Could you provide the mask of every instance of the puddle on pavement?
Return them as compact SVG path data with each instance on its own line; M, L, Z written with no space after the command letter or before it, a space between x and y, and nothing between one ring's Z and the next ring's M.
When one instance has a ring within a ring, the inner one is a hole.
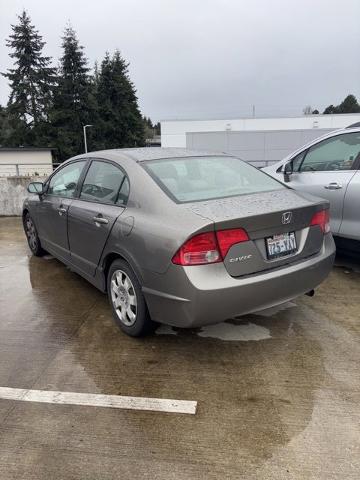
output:
M292 302L289 301L280 305L263 310L261 311L255 312L253 313L257 316L267 317L270 317L284 310L286 310L297 306L296 303Z
M269 339L271 338L270 331L269 329L252 322L246 322L246 318L251 320L257 317L272 317L282 311L297 307L296 303L290 301L283 304L260 311L245 317L239 317L216 324L202 327L197 329L187 330L187 333L194 334L206 338L214 338L225 341L259 341ZM167 325L160 325L155 333L158 335L178 335L185 330Z
M214 338L225 341L257 341L271 338L269 329L252 323L238 324L224 322L203 327L197 331L192 332L201 337L210 338ZM156 335L176 335L179 333L177 329L167 325L161 325L156 331Z
M216 338L225 341L257 341L271 338L269 329L252 323L238 325L230 323L218 323L220 324L211 325L204 327L197 334L198 336Z

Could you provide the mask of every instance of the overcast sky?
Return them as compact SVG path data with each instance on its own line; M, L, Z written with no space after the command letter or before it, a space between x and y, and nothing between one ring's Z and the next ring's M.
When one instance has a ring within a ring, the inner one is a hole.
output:
M11 31L10 25L17 22L16 16L24 7L46 42L45 53L53 57L56 64L60 53L60 37L66 23L70 20L78 35L91 65L96 59L101 60L106 50L112 51L118 48L130 63L130 75L136 87L142 113L156 120L171 118L221 118L243 116L251 116L254 103L257 116L301 114L304 106L308 104L321 109L331 103L337 104L350 92L360 97L360 0L109 0L0 0L0 70L4 71L11 63L5 41ZM0 77L0 104L6 104L8 94L7 79Z

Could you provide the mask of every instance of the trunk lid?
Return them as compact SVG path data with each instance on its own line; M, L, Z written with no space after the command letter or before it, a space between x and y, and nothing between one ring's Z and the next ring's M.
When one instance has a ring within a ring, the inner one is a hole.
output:
M296 192L290 189L283 189L275 191L193 203L186 205L192 212L213 222L215 230L242 228L248 233L249 241L236 244L230 248L224 260L225 267L230 275L236 277L255 273L279 267L286 264L296 262L319 252L323 241L323 234L319 226L309 227L311 220L316 212L327 207L327 202L305 193ZM289 251L276 257L270 255L274 248L283 248L284 244ZM294 248L295 241L297 250L290 252L290 248Z

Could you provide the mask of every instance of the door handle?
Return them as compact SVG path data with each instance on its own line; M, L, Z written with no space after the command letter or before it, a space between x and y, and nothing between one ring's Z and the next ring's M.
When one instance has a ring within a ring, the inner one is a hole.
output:
M95 217L93 217L93 221L98 224L108 224L109 220L103 217L97 216Z
M333 182L329 183L330 184L324 186L325 189L334 190L340 189L342 188L342 184L340 184L337 182Z
M60 216L61 216L67 212L67 209L63 207L60 207L57 209Z

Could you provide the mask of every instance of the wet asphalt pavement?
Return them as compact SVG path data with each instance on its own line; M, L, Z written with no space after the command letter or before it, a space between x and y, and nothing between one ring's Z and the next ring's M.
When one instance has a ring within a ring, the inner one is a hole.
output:
M107 298L84 280L51 257L41 259L32 257L25 241L20 220L16 218L0 218L0 387L7 387L163 398L199 401L196 415L123 410L108 408L37 403L0 399L0 479L54 480L61 479L105 480L110 479L327 479L360 479L360 262L342 256L328 279L318 290L314 298L302 297L280 308L194 331L182 331L162 326L155 335L142 339L131 339L120 332L113 323Z

